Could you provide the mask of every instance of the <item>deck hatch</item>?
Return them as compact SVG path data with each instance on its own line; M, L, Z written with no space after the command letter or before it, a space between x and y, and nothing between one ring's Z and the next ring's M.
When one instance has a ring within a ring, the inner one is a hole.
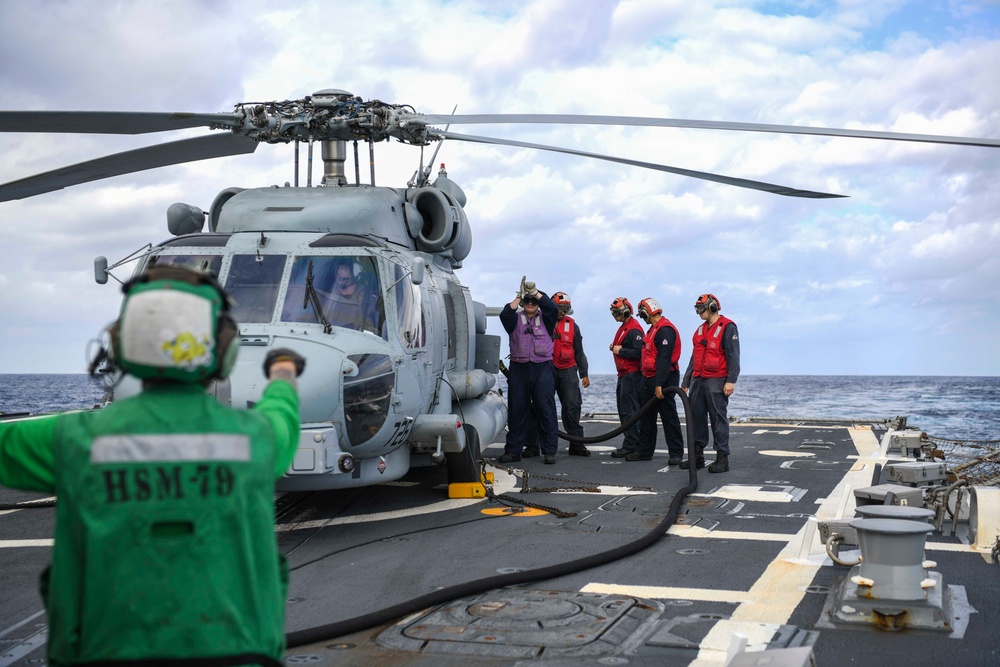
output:
M454 601L415 618L410 618L381 633L376 640L382 647L423 653L528 658L543 656L547 658L559 657L615 655L650 631L664 609L662 603L621 595L522 589L501 589Z

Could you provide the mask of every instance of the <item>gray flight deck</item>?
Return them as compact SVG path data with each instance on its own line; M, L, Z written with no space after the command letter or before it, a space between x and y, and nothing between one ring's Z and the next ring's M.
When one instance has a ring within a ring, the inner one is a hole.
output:
M592 457L568 457L562 440L556 466L533 457L507 467L492 467L495 495L528 501L529 507L504 499L448 499L443 468L415 468L399 482L342 491L283 494L277 500L279 546L292 568L287 606L288 664L343 665L724 665L733 639L745 638L747 652L731 664L808 665L810 652L819 666L944 664L952 666L1000 664L997 631L1000 608L1000 568L986 551L972 547L962 524L954 537L935 530L927 538L923 558L936 562L937 595L949 599L947 631L908 627L893 632L868 623L844 623L834 617L837 591L856 588L850 567L833 564L819 538L816 520L854 517L854 489L877 485L877 466L900 455L886 452L880 427L802 421L732 424L731 471L720 475L698 470L694 492L689 472L668 466L661 432L653 461L629 462L609 456L621 438L590 446ZM54 509L42 508L0 512L0 667L44 663L45 617L37 590L37 576L50 560ZM588 436L611 430L617 422L598 418L583 422ZM0 489L0 505L40 497ZM668 528L671 504L686 491L676 522ZM484 456L495 461L503 444L486 446ZM857 558L849 546L840 550L841 558ZM525 471L533 493L522 493Z

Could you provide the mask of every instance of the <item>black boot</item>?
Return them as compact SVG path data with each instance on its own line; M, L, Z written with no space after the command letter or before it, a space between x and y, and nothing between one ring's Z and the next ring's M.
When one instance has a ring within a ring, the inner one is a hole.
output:
M715 461L707 467L710 473L720 473L729 471L728 455L717 453Z
M568 447L568 453L569 455L586 457L591 456L591 452L583 445L577 444L573 444Z
M700 446L697 446L697 452L695 461L696 469L701 469L705 467L705 460L703 454L704 448ZM691 463L689 459L685 459L680 464L680 469L690 469L690 465Z

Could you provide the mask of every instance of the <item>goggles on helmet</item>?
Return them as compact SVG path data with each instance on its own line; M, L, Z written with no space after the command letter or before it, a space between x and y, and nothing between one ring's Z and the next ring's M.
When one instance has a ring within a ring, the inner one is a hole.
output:
M613 300L610 307L611 312L614 317L623 317L631 315L633 311L631 303L625 297L618 297Z
M572 308L569 295L563 292L556 292L552 297L553 302L555 303L560 313L564 315L572 313Z

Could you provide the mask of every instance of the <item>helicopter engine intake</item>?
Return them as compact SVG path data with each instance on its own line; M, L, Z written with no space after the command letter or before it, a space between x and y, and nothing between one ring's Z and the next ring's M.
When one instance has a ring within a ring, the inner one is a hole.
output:
M460 262L466 258L471 250L472 238L470 225L462 207L448 194L434 187L428 187L412 190L407 193L407 202L411 205L406 208L408 217L417 212L420 224L418 229L415 221L409 220L409 227L419 250L431 253L448 253L456 262Z

